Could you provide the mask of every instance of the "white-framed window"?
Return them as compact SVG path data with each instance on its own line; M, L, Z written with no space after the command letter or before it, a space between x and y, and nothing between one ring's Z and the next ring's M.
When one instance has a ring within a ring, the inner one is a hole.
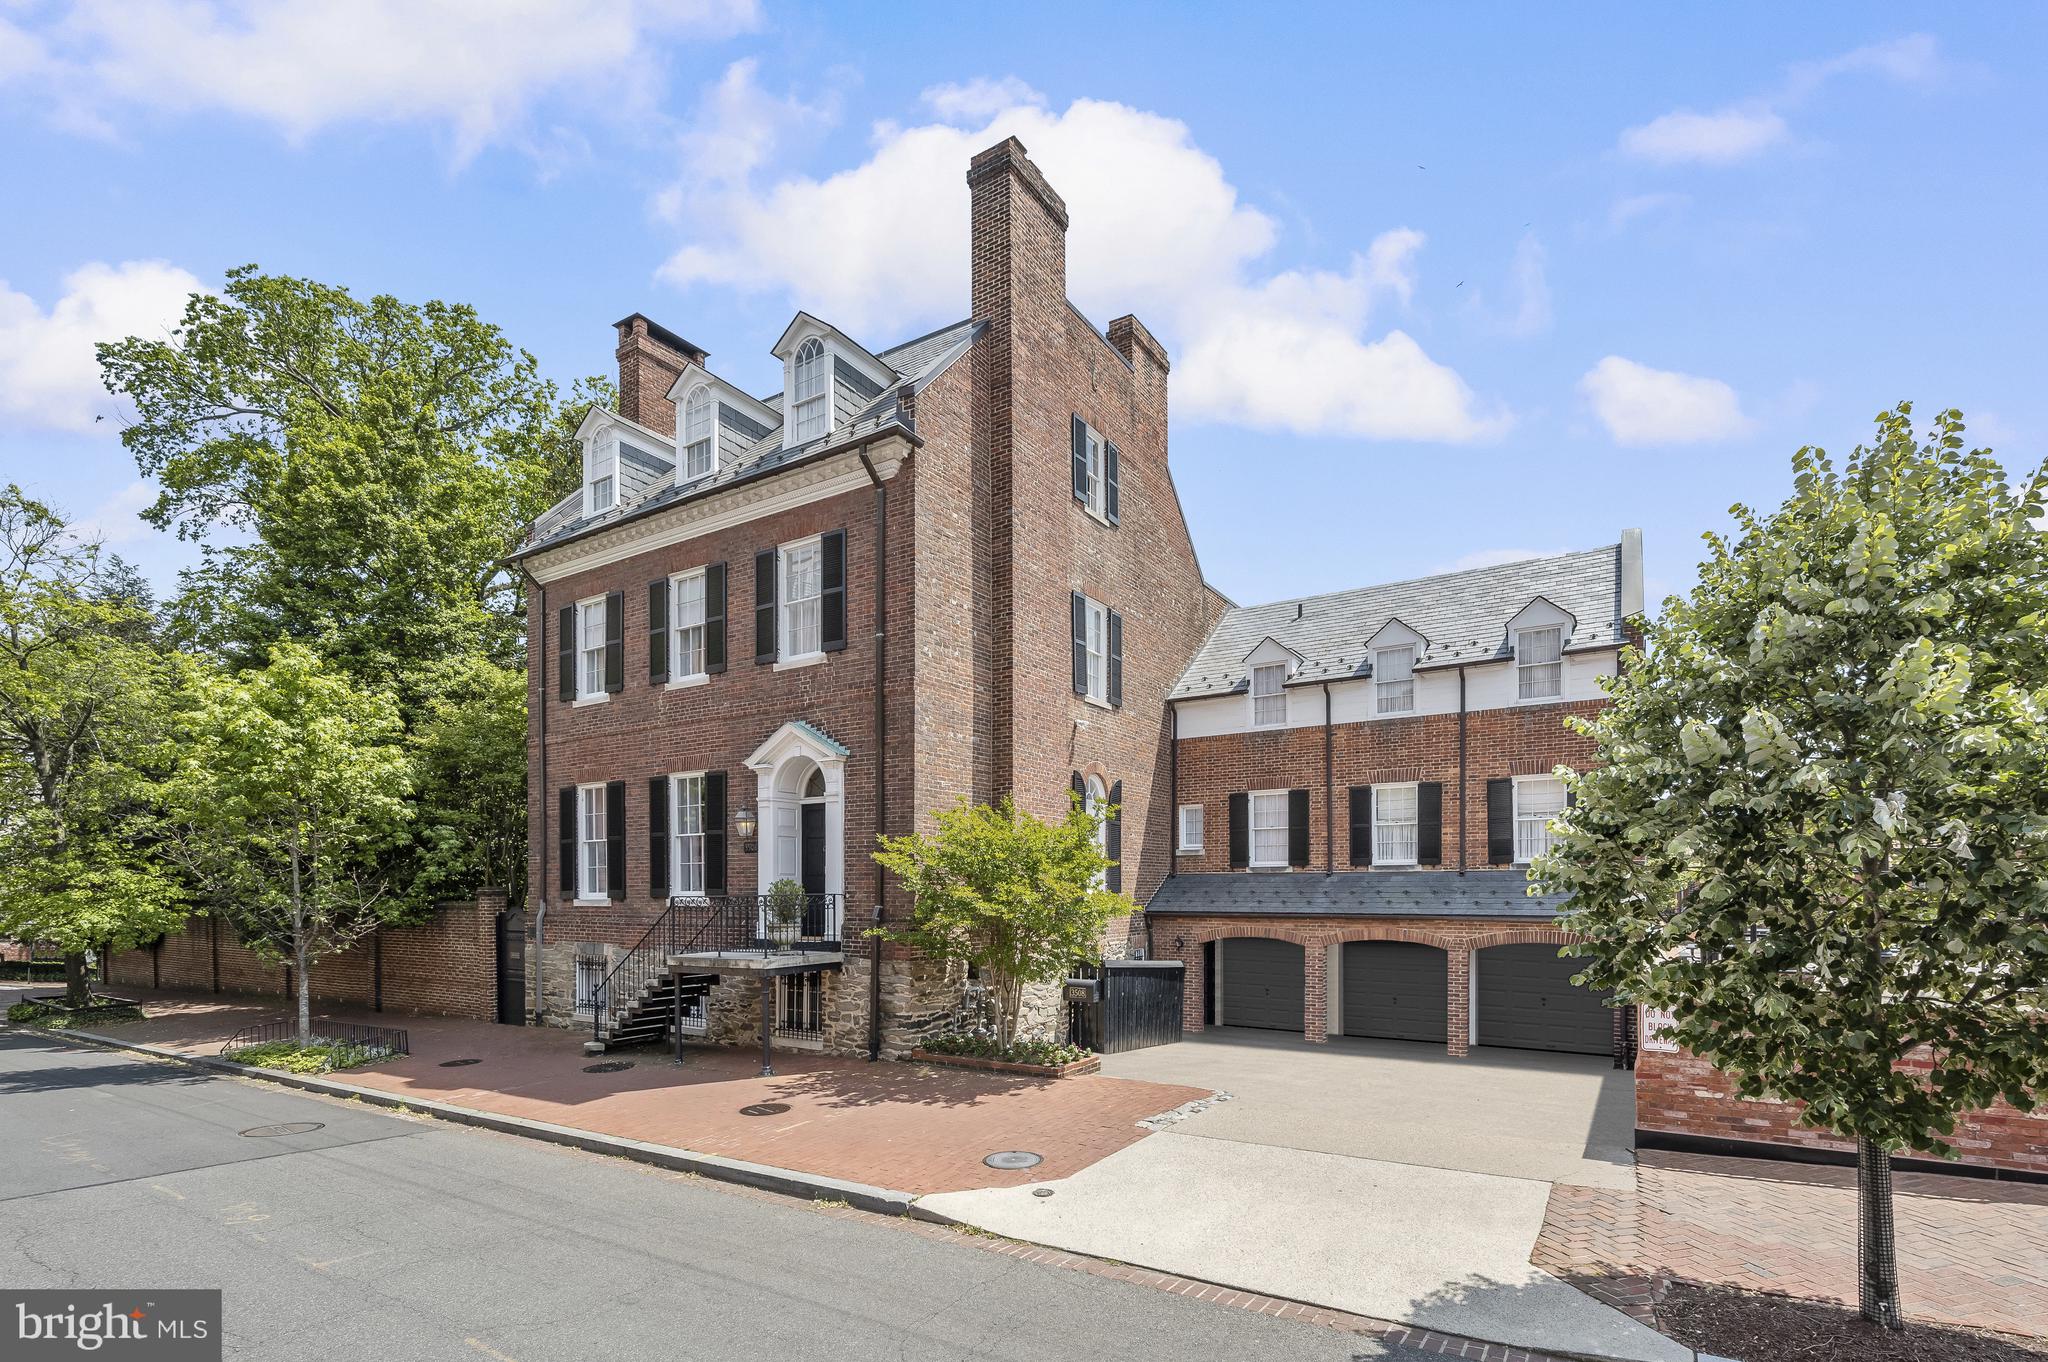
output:
M801 443L828 433L831 427L831 407L830 356L821 340L814 337L804 341L796 351L792 375L790 417L797 442Z
M701 385L690 393L685 402L683 413L680 470L683 480L688 481L708 475L715 468L716 404L708 385Z
M1374 785L1372 789L1373 837L1373 861L1375 866L1416 865L1418 852L1418 788L1415 783Z
M1517 864L1528 863L1548 850L1551 843L1551 821L1566 808L1566 792L1562 781L1552 776L1516 777L1513 784L1514 808L1514 859Z
M1086 483L1084 503L1087 509L1098 516L1106 516L1107 475L1106 462L1106 441L1097 431L1084 425Z
M1518 681L1518 698L1524 700L1557 698L1561 696L1562 669L1561 658L1562 629L1558 626L1518 630L1515 649Z
M813 538L783 546L780 552L780 586L781 654L784 661L812 656L821 653L822 544L819 538Z
M594 443L587 460L587 473L585 507L586 516L602 515L615 507L617 496L617 481L618 447L615 441L606 437Z
M1384 715L1413 712L1415 704L1413 674L1414 646L1407 645L1379 650L1375 654L1374 671L1377 713Z
M676 895L699 896L704 893L705 871L703 780L701 773L672 775L670 780L672 857L671 892Z
M679 575L671 580L670 603L672 636L671 649L671 676L678 681L703 676L705 667L706 577L702 569Z
M1204 806L1200 804L1189 804L1178 807L1178 850L1186 852L1199 852L1203 850L1204 823Z
M1089 775L1084 782L1083 809L1096 817L1094 838L1097 850L1106 858L1108 854L1107 821L1104 815L1108 801L1106 789L1101 779L1094 775ZM1106 882L1106 871L1098 871L1095 880L1095 888L1102 888Z
M1087 686L1086 697L1104 704L1108 703L1107 677L1108 641L1108 608L1093 599L1084 597L1085 643Z
M578 837L579 847L578 870L578 898L603 899L609 895L607 804L605 785L580 785L578 792Z
M580 602L577 607L578 635L577 643L578 665L577 699L607 694L605 668L606 630L606 599L601 596Z
M1255 666L1251 674L1251 690L1254 726L1274 726L1284 724L1287 717L1287 702L1283 688L1288 669L1284 662Z
M1253 792L1249 795L1250 848L1249 864L1254 867L1285 867L1288 863L1289 839L1288 805L1290 792L1284 790Z

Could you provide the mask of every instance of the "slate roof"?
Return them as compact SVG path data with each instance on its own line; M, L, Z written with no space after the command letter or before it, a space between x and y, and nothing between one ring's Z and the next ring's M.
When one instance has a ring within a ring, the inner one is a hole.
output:
M1543 920L1553 918L1569 899L1566 895L1528 896L1525 872L1511 869L1482 869L1460 873L1442 870L1372 870L1324 874L1312 872L1247 872L1169 875L1146 907L1148 915L1190 915L1429 917L1500 917Z
M1295 685L1368 676L1367 641L1396 618L1429 640L1415 664L1418 669L1470 662L1505 660L1513 655L1506 624L1539 595L1576 617L1564 650L1617 646L1623 636L1620 605L1621 549L1619 545L1248 607L1235 607L1225 612L1174 687L1170 698L1181 699L1243 691L1250 678L1244 658L1269 636L1305 659L1287 684Z
M771 473L801 461L827 447L863 438L893 425L909 430L903 418L901 397L906 388L914 394L965 351L980 329L970 318L880 352L878 357L895 369L898 379L827 435L785 449L781 425L769 430L735 457L723 458L716 473L682 487L669 481L648 496L592 518L580 514L584 494L580 487L548 510L535 523L526 543L512 556L515 560L559 545L609 525L635 519L665 507ZM779 408L780 392L761 399L770 408Z
M819 745L840 757L848 756L850 752L848 748L823 730L801 719L792 721L790 726L802 732Z

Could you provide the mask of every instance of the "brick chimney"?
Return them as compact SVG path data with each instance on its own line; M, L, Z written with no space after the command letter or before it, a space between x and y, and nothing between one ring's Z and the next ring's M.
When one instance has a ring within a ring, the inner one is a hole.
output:
M1065 235L1069 220L1065 204L1028 157L1022 143L1013 136L975 155L966 176L971 190L972 305L975 316L988 322L993 332L1006 333L1019 323L1030 325L1032 320L1018 315L1023 307L1065 307Z
M672 438L676 427L676 411L666 393L688 364L705 365L709 353L637 312L615 323L619 338L616 354L619 366L618 409L622 416Z

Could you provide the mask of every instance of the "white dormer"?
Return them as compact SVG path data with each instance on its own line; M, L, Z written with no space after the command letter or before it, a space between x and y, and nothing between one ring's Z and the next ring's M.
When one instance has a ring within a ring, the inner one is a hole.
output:
M1373 683L1372 713L1377 716L1408 714L1416 711L1414 670L1427 651L1428 639L1399 619L1394 617L1368 639L1365 645Z
M1574 615L1540 595L1527 604L1507 623L1507 639L1514 656L1516 681L1515 696L1518 702L1547 702L1563 698L1563 654L1577 623Z
M627 470L621 465L630 459L638 464L630 486L643 489L650 474L665 474L674 457L673 443L665 437L604 408L592 407L576 430L583 457L582 513L585 518L608 514L619 508L628 491Z
M841 332L807 313L799 312L771 351L784 362L783 412L784 448L791 448L834 434L837 418L835 373L842 360L879 388L897 380L894 370Z
M607 513L616 508L618 497L618 447L616 434L608 424L599 428L592 438L584 440L583 475L583 513L586 518Z
M1288 721L1288 704L1285 686L1302 664L1301 655L1268 636L1244 658L1249 675L1250 726L1254 728L1283 727Z
M678 417L675 478L677 486L686 486L711 478L719 470L728 409L765 430L772 430L777 423L776 411L693 362L678 376L666 395L676 406ZM759 434L741 423L748 444Z

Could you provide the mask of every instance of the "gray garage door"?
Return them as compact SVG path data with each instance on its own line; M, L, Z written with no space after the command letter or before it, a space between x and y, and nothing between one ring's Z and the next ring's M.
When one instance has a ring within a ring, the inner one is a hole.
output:
M1343 1035L1443 1043L1446 1039L1447 993L1446 956L1442 950L1424 945L1401 942L1354 942L1343 945L1341 965L1341 1010Z
M1557 947L1548 945L1514 945L1489 948L1475 953L1477 1042L1482 1045L1588 1054L1612 1054L1613 1045L1611 1013L1607 1005L1610 995L1575 986L1569 979L1584 966L1577 960L1558 956Z
M1304 1022L1304 948L1291 942L1258 938L1240 938L1221 941L1222 1025L1285 1030L1301 1033Z

